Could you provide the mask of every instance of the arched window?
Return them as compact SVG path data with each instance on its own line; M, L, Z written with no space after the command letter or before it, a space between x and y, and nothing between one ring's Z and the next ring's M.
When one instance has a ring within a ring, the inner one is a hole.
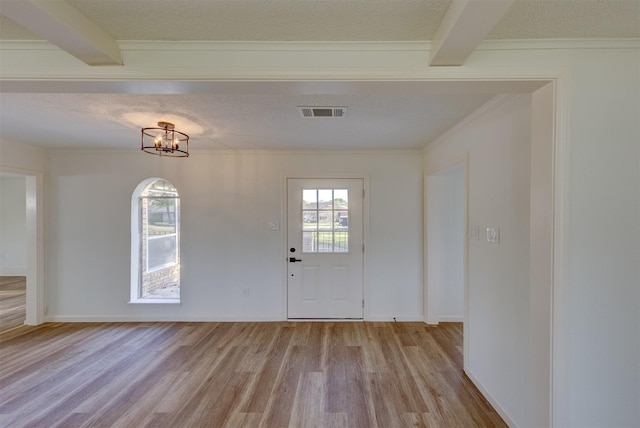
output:
M169 181L158 178L146 179L138 185L132 197L131 250L131 303L180 303L180 210L179 195L176 189Z

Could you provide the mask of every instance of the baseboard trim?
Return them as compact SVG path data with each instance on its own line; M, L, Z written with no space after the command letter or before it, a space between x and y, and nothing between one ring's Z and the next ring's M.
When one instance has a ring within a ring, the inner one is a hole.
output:
M353 320L345 319L310 320L298 319L290 319L279 317L265 317L217 316L206 315L196 316L170 316L153 314L155 315L115 316L66 316L50 315L44 317L44 322L55 322L78 323L86 322L90 323L105 322L273 322L290 321L294 322L311 321L344 322L394 322L394 317L377 317ZM396 317L395 321L400 322L423 322L422 317Z
M0 276L26 276L27 269L24 267L19 266L17 267L1 267L0 270Z
M440 316L439 318L439 322L463 322L464 320L464 316Z
M110 322L274 322L287 321L281 317L249 317L233 316L223 317L207 315L197 316L177 316L155 315L148 315L142 316L138 315L136 316L45 316L45 322L85 323Z
M324 319L306 318L288 318L287 321L290 322L346 322L362 322L365 320L361 319L347 318L348 319L340 318L328 318Z
M468 367L464 369L464 372L467 376L478 389L484 397L492 406L508 426L516 428L518 426L508 414L500 405L496 399L491 395L481 383L476 376L472 373Z
M291 321L295 322L310 321L326 321L324 320L312 320L290 319L279 317L255 317L229 316L221 317L208 315L194 316L141 315L106 316L58 315L50 315L44 317L44 322L268 322ZM331 319L325 320L332 322L346 322L350 321L357 322L394 322L393 317L375 317L373 318L350 320L343 320ZM400 322L423 322L422 318L410 317L396 317L395 321Z
M402 322L424 322L423 318L422 316L416 317L411 317L395 316L395 320L393 316L379 316L381 317L375 316L377 317L370 317L365 319L365 321L374 322L395 322L393 321Z

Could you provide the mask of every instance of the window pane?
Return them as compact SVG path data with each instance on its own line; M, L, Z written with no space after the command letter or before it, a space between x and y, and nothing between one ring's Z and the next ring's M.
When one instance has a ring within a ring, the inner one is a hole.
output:
M332 189L319 189L318 192L319 203L318 204L319 209L333 209L333 193Z
M148 241L148 269L150 270L170 264L174 264L177 260L176 243L176 238L175 234L170 236L150 239Z
M342 232L336 231L334 235L334 252L349 252L349 244L348 240L349 232Z
M317 252L333 252L333 232L319 232L318 237Z
M148 200L148 232L149 236L158 235L172 234L176 233L176 199L172 197L155 198L151 197Z
M317 252L317 232L309 232L305 231L303 234L303 253L310 253Z
M334 189L334 209L337 210L343 209L348 211L348 202L349 198L347 189Z
M333 212L331 211L319 211L318 214L318 224L319 230L332 230L334 221L333 218Z
M153 196L165 196L178 197L177 190L170 182L161 179L154 182L145 188L141 195L142 197Z
M349 223L349 219L348 212L336 212L336 214L337 220L335 224L335 228L337 231L341 231L348 230Z
M317 228L317 212L315 211L303 211L303 230L316 230Z
M308 190L303 190L303 209L313 209L317 208L317 190L315 189L306 189Z

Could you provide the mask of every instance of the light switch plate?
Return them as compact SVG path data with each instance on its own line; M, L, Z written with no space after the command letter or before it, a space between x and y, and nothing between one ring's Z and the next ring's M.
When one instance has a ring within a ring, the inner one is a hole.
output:
M493 243L500 243L500 232L499 228L493 228L489 227L487 228L486 229L486 238L488 242Z
M474 225L472 231L472 239L477 240L481 239L480 238L480 226L476 225Z

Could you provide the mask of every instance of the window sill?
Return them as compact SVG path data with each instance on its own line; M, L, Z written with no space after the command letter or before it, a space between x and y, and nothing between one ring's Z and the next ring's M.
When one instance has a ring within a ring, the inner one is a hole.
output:
M135 299L137 300L132 300L127 303L136 305L138 304L147 305L181 305L180 299Z

